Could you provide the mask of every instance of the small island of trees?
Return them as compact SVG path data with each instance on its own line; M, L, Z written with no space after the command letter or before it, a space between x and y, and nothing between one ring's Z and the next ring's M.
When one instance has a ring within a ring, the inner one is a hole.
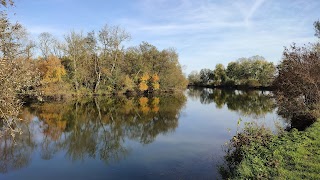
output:
M276 71L276 67L272 62L268 62L264 57L256 55L248 58L239 58L238 60L230 62L226 69L223 64L217 64L214 70L209 69L205 68L200 70L200 72L194 71L188 75L189 85L195 86L218 87L234 87L232 88L247 87L251 88L254 87L267 87L271 86Z

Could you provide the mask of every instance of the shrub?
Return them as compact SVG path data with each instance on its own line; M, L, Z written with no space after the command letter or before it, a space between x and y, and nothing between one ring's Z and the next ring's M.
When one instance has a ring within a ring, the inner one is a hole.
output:
M249 87L257 87L261 86L261 85L258 80L254 79L250 79L246 81L245 85Z
M284 50L282 63L277 67L278 73L273 84L276 89L276 98L278 103L279 109L279 113L286 118L294 118L301 115L306 116L313 116L312 119L314 119L319 113L320 91L319 86L320 88L320 54L312 47L314 46L296 47L294 43L289 49L287 48Z
M231 139L228 148L227 155L224 157L228 166L220 167L220 172L224 179L319 179L320 164L320 143L319 139L320 135L320 122L316 122L304 131L298 131L297 129L293 129L289 132L283 131L277 135L273 135L270 130L264 127L260 127L255 124L250 123L245 126L244 130L239 133Z
M246 166L246 162L255 161L254 163L259 164L260 167L264 167L264 165L268 163L268 159L256 159L254 154L264 154L265 152L264 148L268 146L271 141L272 141L273 135L272 131L264 126L260 126L255 123L246 123L244 129L231 139L227 147L227 153L225 157L227 164L227 168L221 168L220 170L223 175L230 178L231 177L239 176L244 179L249 178L256 177L254 178L261 177L266 177L265 169L257 168L254 166Z
M235 81L230 79L229 79L225 82L225 86L230 87L232 87L236 85Z

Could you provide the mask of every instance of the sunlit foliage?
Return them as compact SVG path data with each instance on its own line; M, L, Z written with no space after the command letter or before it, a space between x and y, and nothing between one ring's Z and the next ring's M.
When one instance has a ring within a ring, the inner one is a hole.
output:
M261 56L254 56L249 58L241 58L236 61L230 62L226 68L221 64L217 64L214 70L206 69L202 69L199 74L195 71L191 73L188 77L190 84L195 85L208 85L223 86L227 86L244 85L249 87L270 86L274 78L276 70L272 62L268 62Z
M60 59L54 56L49 56L47 60L40 60L38 63L39 69L41 73L42 81L43 84L59 82L61 82L64 75L66 75L66 71L64 67L61 63Z
M174 49L170 49L159 51L156 47L145 42L136 47L130 47L126 49L123 44L126 41L130 40L130 35L123 29L118 26L109 26L105 25L98 33L90 32L86 35L72 31L72 32L65 36L65 46L66 52L63 58L63 64L66 70L66 75L69 79L69 83L72 83L75 91L77 92L82 88L95 93L100 92L125 92L138 90L143 92L148 91L174 89L182 89L186 87L186 80L183 75L181 67L178 61L178 56Z

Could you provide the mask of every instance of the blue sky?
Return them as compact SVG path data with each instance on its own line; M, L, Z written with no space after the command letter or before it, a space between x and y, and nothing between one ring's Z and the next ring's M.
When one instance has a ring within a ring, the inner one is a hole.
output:
M133 38L126 46L138 45L141 41L146 41L156 46L160 49L174 47L179 54L180 63L184 66L184 72L188 74L193 70L199 70L203 68L214 68L217 63L227 64L241 57L249 57L255 55L262 55L268 60L276 63L280 61L284 47L293 43L302 44L317 41L314 35L313 22L320 19L320 0L90 0L15 0L16 7L9 11L17 14L10 18L19 22L25 26L31 36L36 37L42 32L48 32L62 39L64 35L72 30L86 32L93 30L97 31L104 25L119 25L127 30Z

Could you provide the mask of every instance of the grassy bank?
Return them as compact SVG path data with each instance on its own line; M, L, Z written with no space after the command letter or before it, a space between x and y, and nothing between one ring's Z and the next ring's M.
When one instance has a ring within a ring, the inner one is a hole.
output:
M229 150L226 158L228 166L221 169L222 173L226 179L320 179L320 122L318 121L304 131L298 131L294 129L289 132L283 132L277 135L273 135L271 131L263 127L260 127L249 125L240 133L231 140Z

